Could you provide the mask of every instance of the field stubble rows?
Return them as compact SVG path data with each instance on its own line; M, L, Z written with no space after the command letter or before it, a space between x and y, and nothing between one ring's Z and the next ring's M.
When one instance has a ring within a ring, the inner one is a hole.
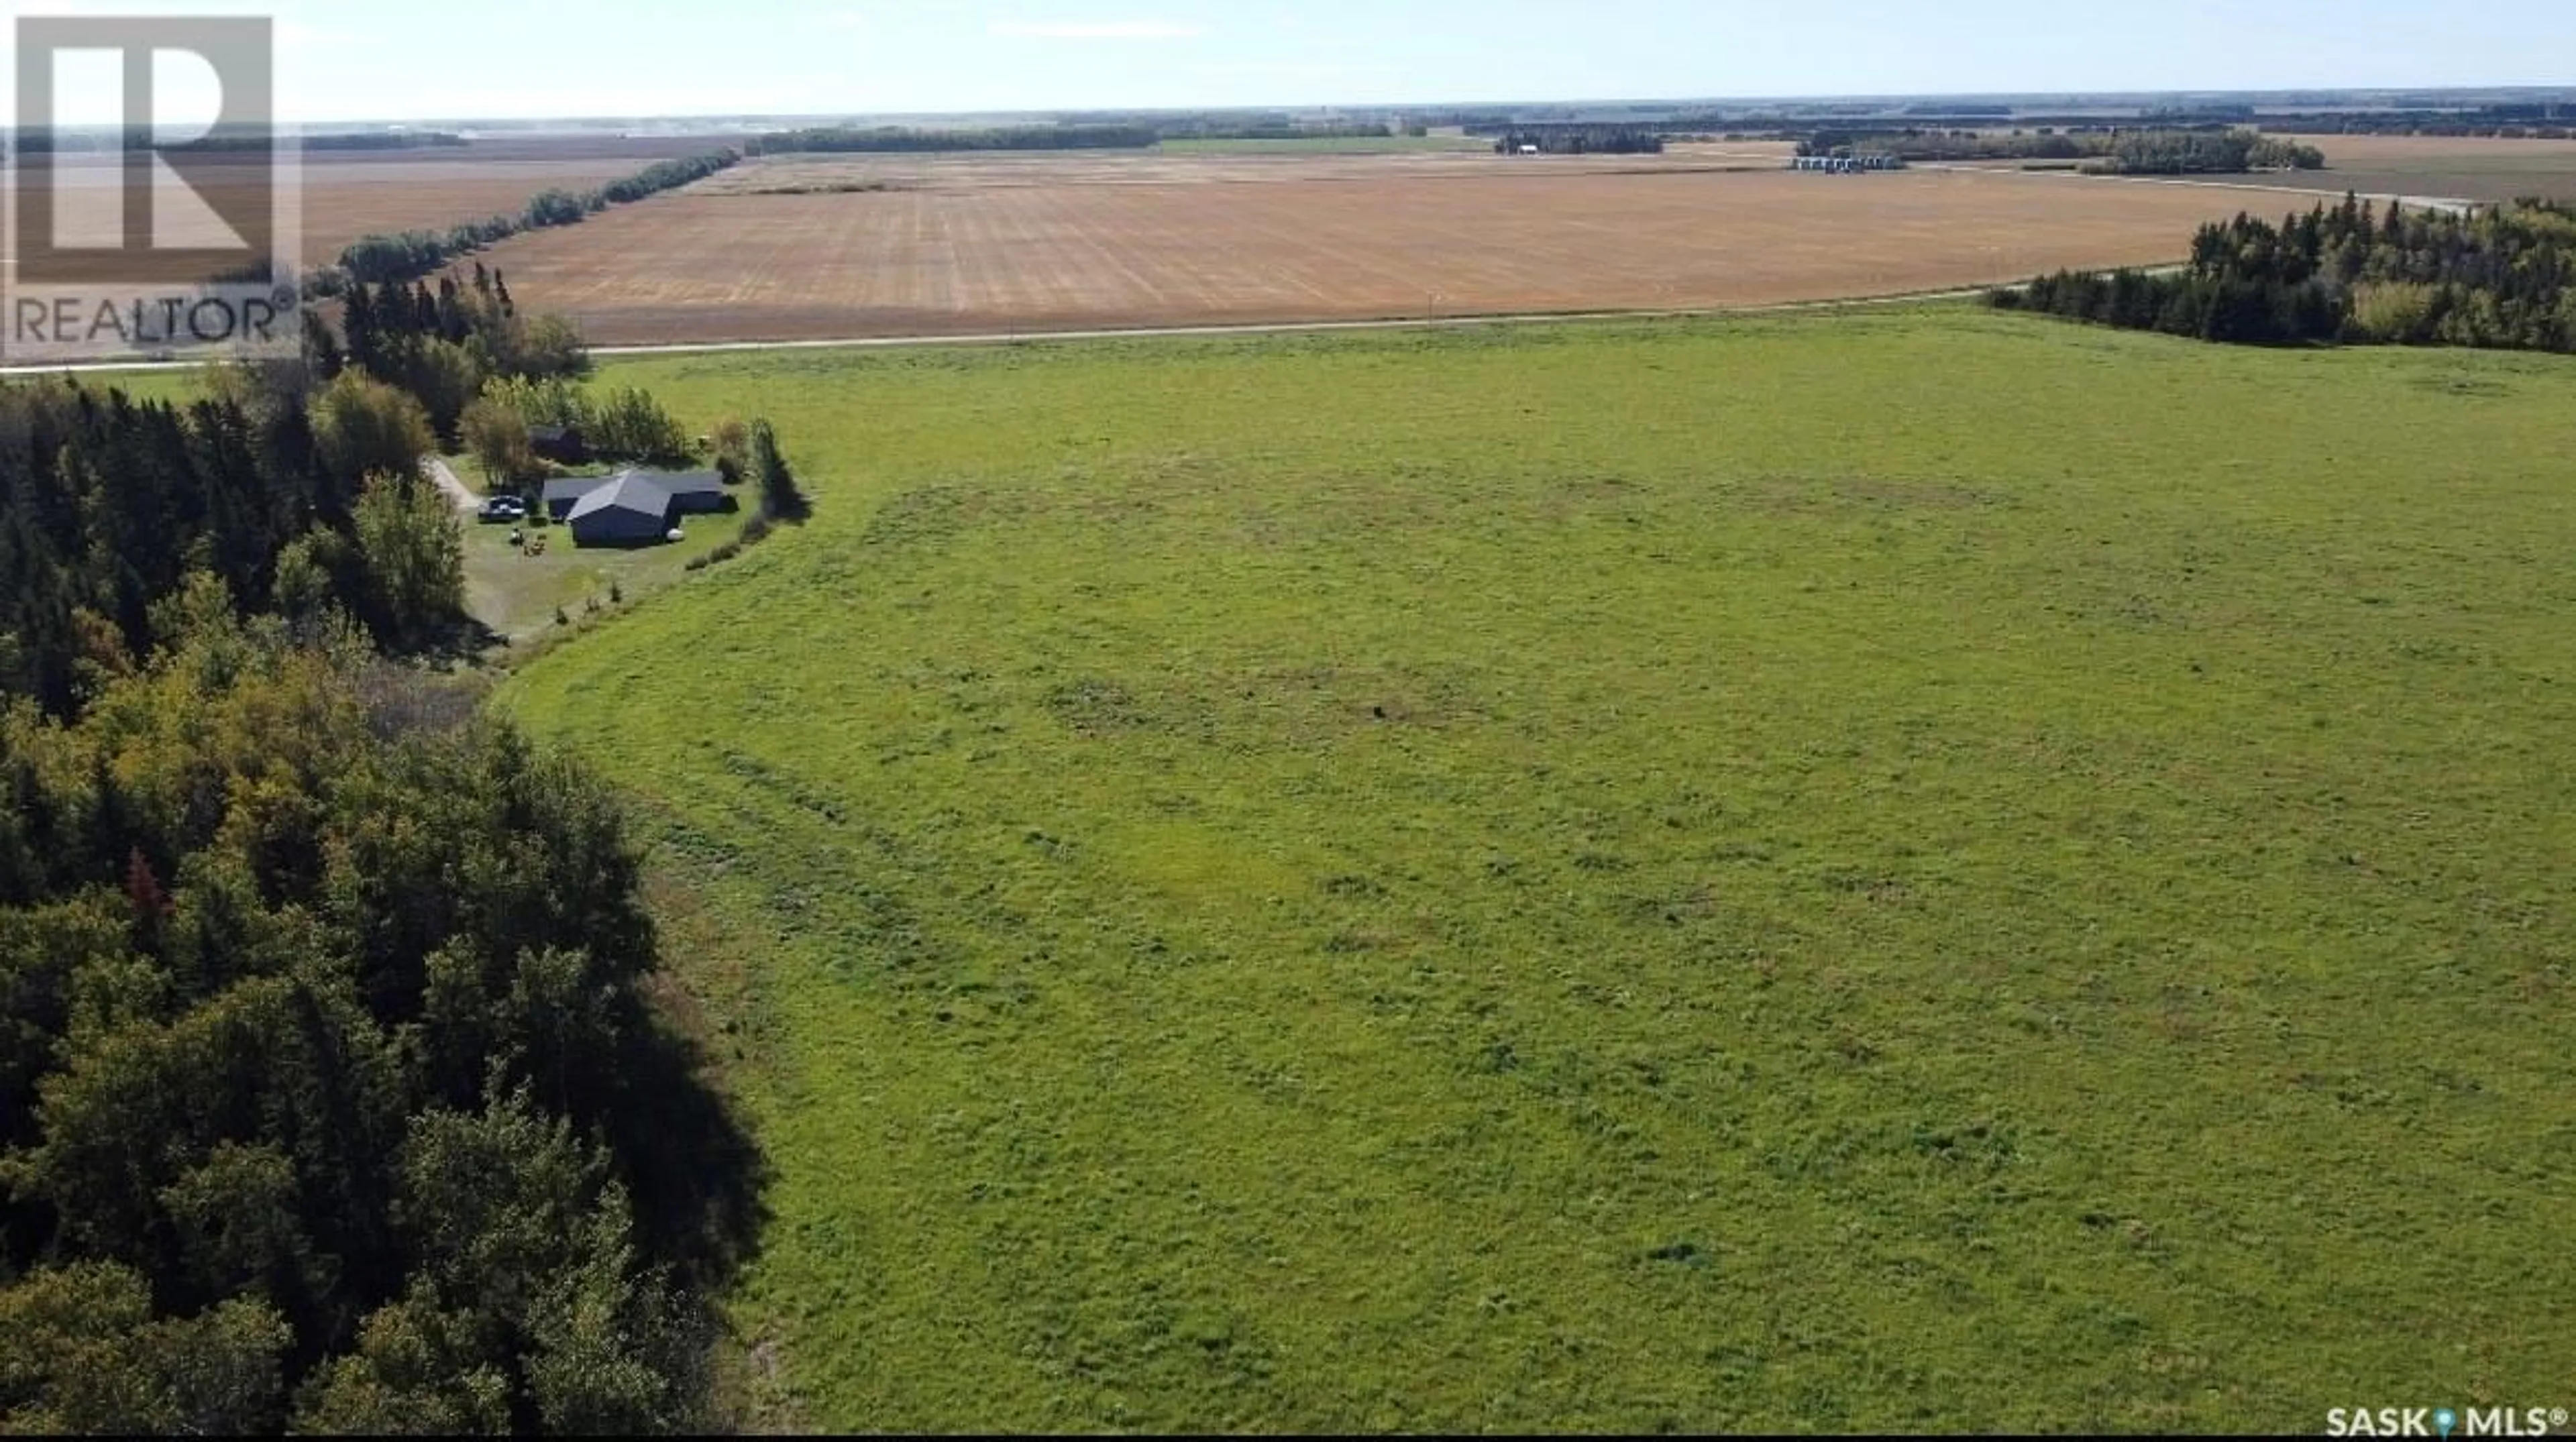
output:
M514 141L398 152L317 152L306 156L299 168L302 263L327 264L359 236L416 229L443 232L458 224L498 214L518 214L535 195L555 187L581 192L639 171L655 161L714 149L721 142L702 138L627 139L601 137ZM63 183L82 187L115 185L119 172L105 164L67 164ZM245 160L235 179L229 166L198 182L217 197L260 179L261 172Z
M1259 184L1160 179L1127 183L955 185L836 194L682 194L495 248L518 289L572 314L603 344L773 340L1589 310L1713 308L1976 286L2059 266L2142 264L2174 259L2192 227L2243 208L2243 199L2210 189L2056 184L2032 177L1937 173L1845 178L1725 170L1718 165L1528 167L1469 176L1446 173L1451 157L1428 157L1391 180L1370 161L1304 162Z

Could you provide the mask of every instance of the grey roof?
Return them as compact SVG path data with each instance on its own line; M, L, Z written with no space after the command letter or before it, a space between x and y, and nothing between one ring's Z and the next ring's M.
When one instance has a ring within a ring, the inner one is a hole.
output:
M577 501L619 481L632 478L652 482L670 496L724 494L726 490L720 474L711 470L680 472L669 472L629 467L614 474L565 477L549 481L544 486L543 499L550 504L566 501Z
M567 518L574 521L612 509L648 514L658 522L667 518L672 504L671 493L655 481L640 473L628 472L611 479L582 497Z
M543 491L543 499L550 505L560 502L576 501L609 484L616 477L604 476L575 476L546 481Z
M721 475L713 470L696 470L684 472L668 472L638 469L626 473L650 480L675 496L702 494L722 494L726 490Z

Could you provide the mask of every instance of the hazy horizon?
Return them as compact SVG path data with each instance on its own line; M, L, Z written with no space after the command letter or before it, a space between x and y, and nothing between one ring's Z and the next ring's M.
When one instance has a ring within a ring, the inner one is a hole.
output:
M307 124L859 115L966 115L1114 109L1284 108L1879 97L2552 88L2570 83L2564 65L2576 52L2576 7L2536 0L2490 0L2467 14L2392 0L2281 0L2253 10L2228 0L2171 0L2153 12L2123 13L2110 35L2043 0L1985 0L1930 14L1917 4L1868 0L1800 14L1733 0L1633 0L1616 19L1565 23L1563 7L1520 0L1298 0L774 0L709 11L664 0L451 1L431 19L314 0L163 0L157 4L17 0L6 14L267 13L279 20L282 119ZM113 93L95 93L66 123L109 121Z
M1753 105L1807 106L1891 102L1921 103L2067 100L2103 104L2184 97L2214 103L2291 95L2404 93L2443 96L2563 94L2576 103L2576 83L2561 85L2397 85L2261 87L2225 90L2196 87L2130 91L1915 91L1816 93L1771 95L1560 95L1400 97L1334 102L1297 101L1245 102L1239 105L1075 107L1024 109L736 111L602 113L594 115L469 115L361 116L306 122L307 127L514 127L713 122L796 123L846 119L858 121L994 121L1091 114L1193 114L1235 109L1292 114L1494 108L1653 106L1740 108Z

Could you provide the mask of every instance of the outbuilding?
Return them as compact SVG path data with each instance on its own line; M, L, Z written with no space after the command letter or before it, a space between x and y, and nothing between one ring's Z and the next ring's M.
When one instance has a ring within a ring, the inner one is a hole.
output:
M724 483L721 474L712 470L677 472L629 468L610 475L562 477L545 483L542 500L549 516L559 521L567 518L581 501L598 491L630 477L648 480L668 494L676 514L703 514L738 510L736 495Z
M564 465L578 465L587 462L589 454L584 436L578 426L547 424L529 426L531 448L534 454L545 460Z
M674 501L670 493L654 481L630 471L583 495L570 511L567 520L576 546L635 546L655 544L668 538Z
M721 474L713 470L681 472L641 471L630 473L643 476L671 495L675 514L701 514L732 511L739 508L735 493L724 484Z
M613 478L604 476L577 476L559 478L547 481L542 488L541 500L547 516L552 520L562 521L583 498L606 485Z

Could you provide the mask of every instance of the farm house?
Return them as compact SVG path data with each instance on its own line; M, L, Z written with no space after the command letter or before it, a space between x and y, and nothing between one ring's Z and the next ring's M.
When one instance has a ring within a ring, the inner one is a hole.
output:
M668 537L674 501L670 493L655 481L632 471L584 495L566 517L576 545L584 547L651 545Z
M548 516L559 521L567 518L584 498L630 476L651 480L671 498L673 514L702 514L736 510L737 500L724 485L721 476L712 470L669 472L629 468L611 475L567 477L545 483L542 498Z

